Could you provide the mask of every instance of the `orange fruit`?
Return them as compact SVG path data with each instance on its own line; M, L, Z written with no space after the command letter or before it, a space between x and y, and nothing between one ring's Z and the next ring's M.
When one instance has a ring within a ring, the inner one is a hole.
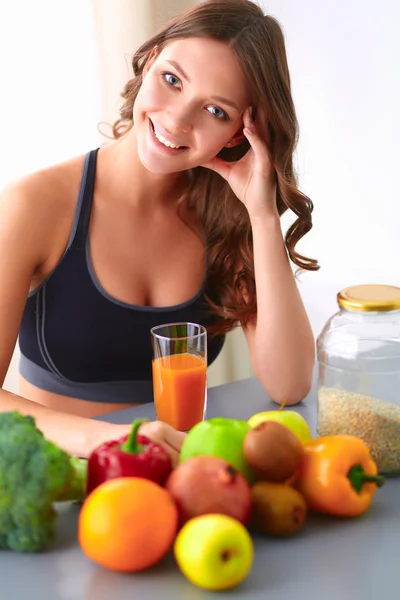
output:
M81 548L88 558L109 569L124 572L141 571L157 563L170 549L176 537L178 525L178 510L170 493L155 482L143 478L131 477L121 477L101 483L85 500L81 508L78 524L78 538Z

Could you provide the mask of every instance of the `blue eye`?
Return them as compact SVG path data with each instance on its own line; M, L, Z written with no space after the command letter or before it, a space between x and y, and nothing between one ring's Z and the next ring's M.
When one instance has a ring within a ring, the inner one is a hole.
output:
M207 108L212 115L219 119L225 120L229 120L227 113L218 107L214 106L212 106Z
M179 78L171 72L163 72L162 75L163 80L168 86L172 87L179 88L181 83ZM213 116L219 120L226 121L230 121L228 114L220 108L216 106L207 107L207 111Z
M180 81L178 77L171 73L165 72L167 73L163 73L162 75L167 84L174 87L178 87L176 86L179 85Z

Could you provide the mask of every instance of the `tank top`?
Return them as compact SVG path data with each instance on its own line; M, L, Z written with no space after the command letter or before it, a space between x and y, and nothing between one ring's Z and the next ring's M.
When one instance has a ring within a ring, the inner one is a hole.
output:
M84 400L120 403L142 403L152 401L152 353L150 329L157 325L176 322L189 322L201 324L206 327L216 321L206 305L205 294L216 298L207 287L207 276L196 294L185 302L175 306L155 307L132 305L118 300L106 292L97 279L91 261L88 235L96 168L97 148L86 154L73 225L67 247L57 266L41 284L29 294L24 310L19 333L20 361L20 374L36 387L55 393ZM225 335L214 337L207 336L208 366L215 360L223 347Z

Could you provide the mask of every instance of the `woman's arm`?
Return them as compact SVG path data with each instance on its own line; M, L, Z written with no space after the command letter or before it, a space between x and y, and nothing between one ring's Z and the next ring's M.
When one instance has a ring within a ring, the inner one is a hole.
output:
M129 426L122 426L110 424L56 411L1 389L0 394L0 412L16 410L25 415L30 415L34 417L38 428L42 431L45 437L72 455L87 457L92 449L103 441L116 438L129 432Z
M315 346L313 334L288 258L282 234L278 215L266 210L264 214L261 212L251 220L253 235L254 259L257 300L257 316L255 322L247 326L244 330L248 343L255 374L272 400L280 404L284 402L289 405L299 402L308 394L312 383L312 376L315 357Z
M0 386L3 384L15 345L26 300L33 277L41 268L50 254L53 242L52 229L58 230L54 220L60 215L47 202L45 190L47 186L40 181L40 176L34 175L12 185L1 194L0 203ZM33 416L46 437L58 444L69 453L84 456L103 438L112 435L113 429L111 425L55 411L1 389L0 394L0 411L16 410Z
M55 242L64 237L67 244L69 229L59 227L64 218L65 208L54 203L54 197L58 198L56 185L51 186L51 195L46 192L47 186L40 181L41 177L36 174L11 186L0 195L0 386L2 386L9 366L17 338L24 308L31 283L36 274L40 274L52 253ZM16 410L24 414L32 415L45 437L54 442L71 454L86 457L94 447L108 439L115 439L129 432L130 425L115 425L56 411L21 397L0 389L0 411ZM175 462L185 434L176 431L163 423L155 422L141 425L141 432L162 444L167 448Z
M131 424L112 424L57 411L46 407L1 389L0 390L0 412L15 410L25 415L34 416L37 426L48 440L52 441L71 455L77 455L84 458L88 457L91 451L105 441L116 439L129 433L131 429ZM141 433L164 446L170 454L174 466L178 463L180 449L186 434L178 431L166 424L158 421L143 423L140 428Z
M225 178L238 198L246 206L252 227L258 316L245 329L253 366L256 375L273 401L279 403L294 404L301 401L307 394L311 385L314 360L314 343L313 334L292 272L284 244L276 202L276 177L265 141L268 137L265 115L258 109L256 122L252 121L250 108L243 114L244 134L252 147L237 163L228 163L217 157L203 166L210 168Z

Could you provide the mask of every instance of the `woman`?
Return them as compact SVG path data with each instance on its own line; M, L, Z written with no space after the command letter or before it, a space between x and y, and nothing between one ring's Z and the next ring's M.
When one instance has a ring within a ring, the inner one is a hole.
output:
M315 271L317 262L298 255L294 245L311 227L312 202L297 189L292 160L298 134L282 32L277 22L248 0L204 1L171 22L141 47L133 57L134 77L126 86L120 120L114 125L114 141L99 149L25 177L3 191L0 207L0 376L3 381L19 333L21 352L20 397L0 390L1 411L15 409L34 416L44 435L71 453L85 456L102 441L128 433L130 426L103 423L92 418L132 404L132 389L151 379L150 328L156 324L187 320L202 323L208 327L210 363L219 355L225 333L238 324L243 325L255 374L275 403L297 404L309 391L314 361L314 338L290 266L289 258L299 267ZM165 445L175 461L185 435L160 422L142 424L142 432ZM279 217L289 207L298 217L283 240Z

